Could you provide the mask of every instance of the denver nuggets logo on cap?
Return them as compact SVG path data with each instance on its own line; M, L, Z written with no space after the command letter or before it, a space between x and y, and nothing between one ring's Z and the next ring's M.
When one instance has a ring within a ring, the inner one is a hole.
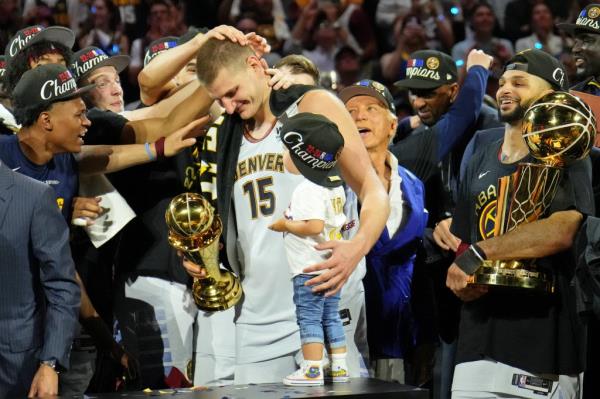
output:
M427 68L432 69L434 70L438 68L440 64L438 59L435 57L431 57L426 60L426 64Z
M382 93L384 92L385 88L381 83L374 81L372 83L372 87L379 92Z
M600 7L594 6L589 6L589 8L582 10L577 19L575 23L576 26L591 28L593 30L600 30L600 24L597 19L600 15Z

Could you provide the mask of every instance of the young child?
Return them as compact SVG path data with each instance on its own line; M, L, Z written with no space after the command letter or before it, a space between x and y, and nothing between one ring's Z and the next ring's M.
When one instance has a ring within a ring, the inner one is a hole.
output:
M315 245L324 241L341 239L341 229L345 221L343 210L345 196L336 162L344 144L344 140L336 125L323 116L309 113L300 113L286 120L282 127L280 137L287 149L283 157L283 163L288 173L301 174L306 178L295 188L286 215L269 226L272 230L283 232L288 261L293 280L297 320L299 326L304 359L299 370L282 379L285 385L320 385L324 384L322 358L326 335L331 362L330 375L334 382L347 382L348 378L345 336L338 310L340 293L327 297L321 293L313 293L311 287L304 284L321 271L305 275L302 269L327 259L330 253L315 249Z

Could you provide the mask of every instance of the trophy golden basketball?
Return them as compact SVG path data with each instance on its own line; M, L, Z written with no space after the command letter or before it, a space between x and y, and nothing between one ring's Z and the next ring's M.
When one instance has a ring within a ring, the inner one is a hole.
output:
M237 303L243 294L239 279L231 272L220 268L218 259L219 247L219 240L222 230L222 224L219 216L214 213L214 209L204 197L193 193L183 193L173 198L166 211L165 217L169 232L168 238L170 245L180 251L191 261L204 268L206 277L202 278L195 278L192 289L194 300L199 309L206 311L218 311L227 309Z
M499 236L510 231L519 225L534 221L545 216L553 200L562 176L562 168L587 156L592 146L596 132L596 123L594 115L588 105L577 97L565 92L556 91L543 96L529 107L523 118L523 136L527 143L531 155L542 163L521 163L514 174L499 178L494 236ZM486 260L471 278L471 283L496 286L505 286L554 292L553 276L537 268L535 259L517 260Z

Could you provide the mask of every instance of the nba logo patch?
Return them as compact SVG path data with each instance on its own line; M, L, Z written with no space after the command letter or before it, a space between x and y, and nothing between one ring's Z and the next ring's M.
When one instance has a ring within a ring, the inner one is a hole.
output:
M424 65L424 61L421 59L411 59L407 61L407 67L421 67Z
M73 78L71 74L68 70L63 72L58 75L58 79L59 79L61 83L63 83Z

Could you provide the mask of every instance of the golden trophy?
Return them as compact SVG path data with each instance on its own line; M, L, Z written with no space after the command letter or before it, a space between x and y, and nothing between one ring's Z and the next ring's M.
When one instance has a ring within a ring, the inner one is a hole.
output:
M565 92L553 92L542 97L529 107L524 116L522 132L532 156L542 163L521 163L514 174L499 178L494 236L500 236L510 231L519 225L534 221L545 216L552 202L561 179L563 167L587 156L593 144L596 132L596 120L589 106L579 98ZM524 260L486 260L470 279L472 284L513 287L539 290L550 293L554 291L554 281L553 276L537 267L535 258Z
M219 311L227 309L236 304L242 296L242 288L239 280L232 272L220 268L218 259L219 251L219 238L222 232L222 224L219 216L214 213L214 209L206 199L200 195L192 193L183 193L173 198L170 203L165 215L166 221L169 231L168 239L171 246L182 252L186 258L204 268L206 278L194 278L192 289L194 300L199 309L206 311Z

